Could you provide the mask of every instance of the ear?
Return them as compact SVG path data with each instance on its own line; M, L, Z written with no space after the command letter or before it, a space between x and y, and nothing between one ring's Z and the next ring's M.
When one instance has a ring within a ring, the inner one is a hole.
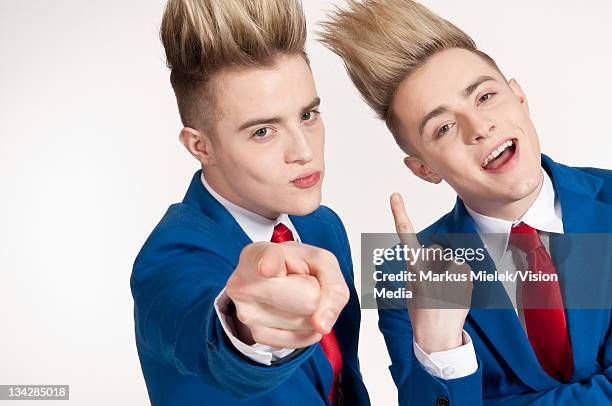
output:
M529 108L526 96L525 95L516 79L511 79L508 83L509 86L512 91L518 98L520 102L524 107L527 113L529 114Z
M408 156L403 159L405 164L415 175L424 180L431 183L437 184L441 182L443 179L426 164L417 157L413 156Z
M204 166L215 165L215 157L212 142L209 135L193 128L185 127L181 131L179 137L181 142L189 152L192 155Z

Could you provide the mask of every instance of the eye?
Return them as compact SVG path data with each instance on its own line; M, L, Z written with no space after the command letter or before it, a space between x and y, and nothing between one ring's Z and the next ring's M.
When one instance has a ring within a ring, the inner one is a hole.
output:
M308 122L309 121L314 121L320 113L318 110L312 110L310 111L305 113L301 116L301 120L304 121Z
M437 132L437 137L441 137L442 136L450 130L455 124L453 123L449 123L440 127L438 131Z
M479 103L483 103L491 99L495 94L496 93L486 93L481 96L478 101Z
M264 138L270 134L270 128L264 127L256 130L253 134L254 137L259 138Z

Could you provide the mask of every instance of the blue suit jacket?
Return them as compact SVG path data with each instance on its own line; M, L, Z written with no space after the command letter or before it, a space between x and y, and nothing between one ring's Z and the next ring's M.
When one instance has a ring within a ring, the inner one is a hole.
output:
M235 350L225 335L212 304L238 263L239 255L244 246L252 242L225 208L209 194L202 185L199 170L194 176L182 203L172 205L147 240L135 261L131 279L131 287L135 305L136 344L152 405L262 405L269 406L298 404L319 405L329 404L327 396L332 382L332 369L320 345L315 344L271 366L258 365ZM347 236L339 217L329 208L322 206L308 216L290 217L304 243L324 248L335 254L350 290L350 299L333 328L343 356L340 387L346 405L369 405L369 398L361 377L357 355L360 319L359 303L353 284L352 260Z
M551 378L542 369L513 309L473 309L469 311L464 327L472 338L478 362L478 370L469 376L448 380L437 378L428 373L415 357L412 347L412 330L407 311L399 309L379 309L379 326L384 336L392 362L390 369L399 393L399 404L404 405L432 405L448 403L440 400L446 397L451 405L501 404L506 405L612 405L612 346L610 309L566 309L566 317L574 356L574 370L569 383L564 384ZM551 177L556 194L560 201L565 233L610 233L612 229L612 171L590 168L573 168L556 163L543 155L541 164ZM454 209L425 230L418 237L436 233L476 233L476 226L459 198ZM608 265L603 269L558 269L563 284L563 272L570 277L579 272L609 272L611 261L609 249L602 253ZM384 272L396 272L387 266Z

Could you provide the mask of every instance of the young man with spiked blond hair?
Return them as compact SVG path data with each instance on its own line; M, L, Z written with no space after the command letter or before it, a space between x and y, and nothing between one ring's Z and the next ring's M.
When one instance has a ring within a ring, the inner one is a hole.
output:
M525 282L515 288L516 299L508 289L501 291L516 307L502 309L470 308L440 309L419 308L409 300L405 309L379 309L379 326L384 335L392 362L391 371L402 405L464 405L493 404L516 405L612 405L612 318L609 306L586 310L567 306L570 285L590 272L606 281L610 268L609 262L598 268L589 260L589 267L568 267L568 258L562 258L551 248L562 234L612 232L612 171L600 169L567 167L540 153L539 139L530 117L527 97L515 79L507 81L492 58L477 49L470 36L419 4L409 0L349 0L346 8L337 8L322 25L321 40L344 60L349 76L365 100L385 122L400 148L407 154L404 163L419 178L436 184L444 180L459 194L454 209L418 235L418 239L433 233L475 233L481 246L488 246L491 265L507 260L516 269L514 258L524 258L529 267L559 278L559 283L535 284ZM401 241L415 243L408 234L414 232L400 195L391 196L391 208ZM546 308L527 306L534 296L551 300ZM502 236L501 245L490 244L491 232ZM588 294L605 293L607 282ZM577 253L585 247L573 246Z
M319 110L320 102L305 51L306 26L300 0L168 0L160 30L182 123L180 140L203 168L195 173L182 203L171 205L142 248L134 264L131 286L135 304L136 344L152 405L369 405L368 395L362 381L357 356L360 315L347 236L338 215L320 204L324 165L324 129Z

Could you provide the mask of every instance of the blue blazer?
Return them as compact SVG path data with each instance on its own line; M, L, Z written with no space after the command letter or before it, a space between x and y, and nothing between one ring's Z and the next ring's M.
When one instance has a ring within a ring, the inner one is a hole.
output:
M328 394L332 380L332 369L320 345L316 344L270 366L255 363L238 352L225 336L213 304L238 262L239 255L244 246L252 242L225 208L206 191L200 180L201 171L197 171L182 203L171 205L145 243L135 261L131 278L131 287L135 305L136 344L151 403L155 406L208 405L329 405ZM352 259L346 232L338 216L329 208L322 206L307 216L289 216L303 242L326 249L335 254L350 290L350 299L333 328L343 356L340 387L345 405L370 405L369 398L361 377L357 355L360 320L359 304L353 283Z
M437 378L428 373L415 357L412 347L412 330L407 311L400 309L379 309L379 326L384 336L392 363L390 370L398 391L400 405L502 405L612 405L612 360L611 309L566 309L566 317L574 356L574 370L569 383L564 384L551 378L541 367L512 307L504 309L470 309L464 328L472 338L478 362L478 371L466 377L448 380ZM592 168L573 168L556 163L543 154L542 165L550 176L562 209L564 233L610 233L612 229L612 171ZM419 234L419 238L432 233L468 233L476 235L476 226L459 198L454 209ZM564 276L570 278L578 272L609 272L612 261L611 249L604 249L602 255L605 264L604 268L569 267L562 269L557 266L561 284ZM391 267L385 267L384 272L394 272ZM492 261L488 258L490 268L494 269Z

